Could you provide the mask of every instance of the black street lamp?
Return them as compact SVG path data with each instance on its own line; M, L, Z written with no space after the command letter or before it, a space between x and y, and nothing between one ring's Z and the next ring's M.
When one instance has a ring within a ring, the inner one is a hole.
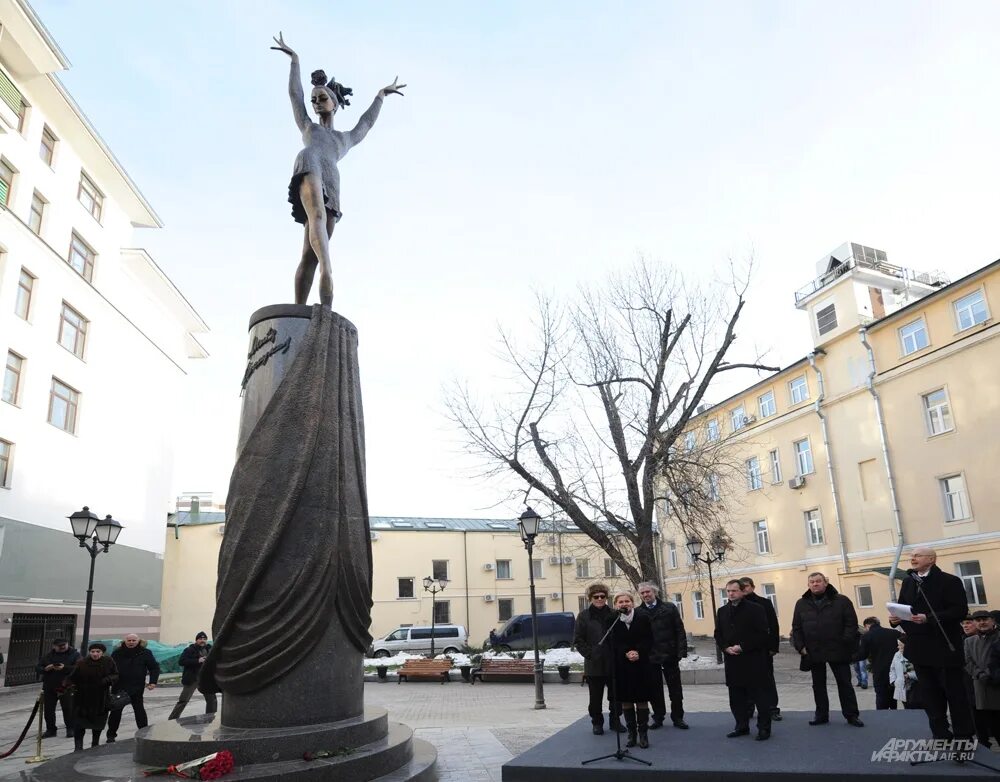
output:
M435 658L435 630L436 608L436 594L444 590L448 583L448 579L444 578L436 579L430 576L423 578L423 586L425 590L431 593L432 597L431 645L431 659Z
M541 517L528 506L519 518L518 523L519 532L529 556L529 577L534 657L535 710L546 708L543 690L543 671L540 659L533 562L532 556L534 540L538 533Z
M722 535L714 535L712 541L712 553L707 553L704 557L700 556L704 545L701 540L693 537L688 540L686 545L693 560L704 563L708 569L713 619L713 627L717 630L717 610L715 590L712 569L713 564L724 560L726 552L726 543ZM717 663L721 664L723 660L721 647L716 643L716 649Z
M82 510L75 512L69 517L72 533L79 541L79 545L87 550L91 558L81 648L85 654L89 641L93 596L93 587L96 557L101 551L108 553L111 545L115 544L123 528L121 524L108 515L102 520L90 511L89 507L84 506Z

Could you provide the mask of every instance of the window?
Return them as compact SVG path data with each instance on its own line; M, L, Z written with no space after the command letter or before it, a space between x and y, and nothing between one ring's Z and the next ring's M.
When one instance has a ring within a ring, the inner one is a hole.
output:
M56 137L47 125L43 127L39 151L40 159L52 168L54 157L54 153L57 141Z
M22 134L27 111L27 106L22 95L18 89L3 70L0 70L0 99L11 109L18 118L17 131Z
M758 398L758 408L760 417L765 418L775 414L776 410L775 400L773 391L769 391Z
M449 580L448 571L448 560L432 560L432 577L436 580L440 579Z
M48 415L48 422L60 429L72 434L76 432L77 417L80 393L53 377L51 385Z
M771 473L771 480L772 484L780 484L782 481L782 474L780 460L780 454L778 450L774 449L769 452L769 457Z
M580 595L582 596L578 596L578 610L581 612L588 607L588 603L587 599L585 595Z
M19 404L21 377L22 377L24 361L23 357L11 351L8 351L2 389L2 401L15 405Z
M963 475L959 474L939 479L945 507L945 520L949 522L967 519L971 517L968 498Z
M498 606L498 621L505 622L511 619L513 615L513 599L509 598L499 598L497 602Z
M585 579L590 578L589 559L577 559L576 566L576 577L578 578Z
M0 206L9 206L12 192L14 179L17 172L5 159L0 158Z
M68 262L71 267L87 280L91 282L93 275L93 268L96 257L96 253L74 232L72 238L69 253Z
M920 318L902 327L898 330L901 344L902 352L904 356L928 347L929 341L924 320Z
M707 440L711 442L718 441L720 438L720 434L719 423L717 419L712 419L707 422L706 432Z
M397 597L400 599L410 599L415 597L414 592L414 578L410 577L408 578L398 578L398 590Z
M604 558L604 574L605 578L613 578L618 576L618 568L616 563L611 558Z
M956 573L962 580L965 587L968 603L972 605L987 605L985 586L979 561L956 562Z
M37 235L41 234L42 225L45 208L48 202L35 190L33 194L30 208L28 224L30 229Z
M511 579L512 577L511 560L496 560L496 579Z
M18 317L27 320L30 313L33 288L35 277L22 267L20 273L16 296L15 313Z
M695 619L704 619L704 605L701 591L693 591L692 594L694 613Z
M535 597L535 611L538 613L544 613L546 610L546 599L543 597Z
M770 547L768 529L766 520L761 520L753 523L753 528L757 553L760 554L766 554L770 553Z
M808 545L819 545L825 542L820 511L816 509L805 511L804 515L806 527Z
M677 569L678 567L677 547L675 541L668 541L667 545L668 547L668 569Z
M822 335L834 330L838 326L836 311L834 303L824 307L816 309L815 314L818 333Z
M761 584L762 596L770 600L777 615L778 607L775 585L773 584Z
M719 501L721 497L720 482L718 474L714 473L709 473L707 477L706 496L710 501Z
M13 444L5 440L0 440L0 487L9 489L12 470Z
M746 467L747 485L749 491L758 490L762 488L762 483L759 459L756 457L752 457L745 462Z
M58 336L58 343L73 354L82 359L84 355L88 322L83 316L63 301Z
M804 375L794 379L789 382L789 388L791 404L798 404L809 399L809 391L806 377Z
M683 621L684 615L682 593L674 593L671 597L671 601L677 608L681 618Z
M947 392L942 388L922 396L924 406L926 423L928 434L932 436L954 430Z
M685 436L685 451L690 452L694 450L696 446L696 438L694 432L687 432Z
M801 476L811 474L814 470L810 444L808 439L804 439L793 443L796 459L797 476Z
M859 608L869 608L874 607L872 589L870 585L858 585L855 587L856 597L856 603Z
M961 298L954 302L954 308L959 331L964 330L987 320L989 316L986 307L985 301L981 289Z
M78 192L78 199L87 211L100 223L103 204L103 195L93 182L85 173L81 171L81 177Z
M450 601L438 599L434 604L434 622L440 624L446 624L450 623ZM435 631L435 636L439 636L439 633Z
M731 427L734 432L742 428L746 425L746 416L744 407L741 405L731 411Z
M531 559L532 574L535 579L539 579L543 578L543 563L541 559Z

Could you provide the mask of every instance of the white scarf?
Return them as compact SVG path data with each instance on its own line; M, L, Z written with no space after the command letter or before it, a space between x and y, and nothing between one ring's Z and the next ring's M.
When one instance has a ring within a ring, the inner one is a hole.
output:
M621 618L620 621L630 628L630 626L635 616L635 611L634 606L629 612L624 614L620 614Z

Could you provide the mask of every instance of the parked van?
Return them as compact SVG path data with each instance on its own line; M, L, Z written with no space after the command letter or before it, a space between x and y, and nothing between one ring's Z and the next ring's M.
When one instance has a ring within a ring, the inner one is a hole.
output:
M489 638L483 645L499 652L533 649L532 614L522 614L512 617L500 631L491 631ZM538 643L541 650L552 648L567 648L572 645L575 626L575 615L570 612L537 613L538 627Z
M399 627L380 639L374 640L368 651L368 656L378 658L389 657L401 652L416 654L430 654L432 628L428 626L410 626L408 627ZM449 654L459 652L467 643L467 633L463 626L443 624L434 626L433 631L435 654Z

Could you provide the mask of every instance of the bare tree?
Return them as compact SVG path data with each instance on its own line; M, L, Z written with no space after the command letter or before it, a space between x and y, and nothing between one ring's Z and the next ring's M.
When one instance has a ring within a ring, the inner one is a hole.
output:
M581 290L577 300L561 307L547 297L538 297L535 342L522 350L509 333L501 331L502 356L512 369L510 390L484 407L464 384L455 384L446 398L447 412L463 434L468 451L484 459L487 475L515 474L524 485L525 501L535 492L557 508L603 549L632 583L657 578L654 512L657 501L674 501L674 507L690 509L685 516L693 534L717 525L723 506L713 501L711 472L721 473L722 445L712 442L693 448L680 445L687 426L711 385L723 373L738 369L777 371L754 360L733 363L727 360L744 305L748 276L711 291L690 290L676 272L640 260L629 275L613 277L601 290Z

